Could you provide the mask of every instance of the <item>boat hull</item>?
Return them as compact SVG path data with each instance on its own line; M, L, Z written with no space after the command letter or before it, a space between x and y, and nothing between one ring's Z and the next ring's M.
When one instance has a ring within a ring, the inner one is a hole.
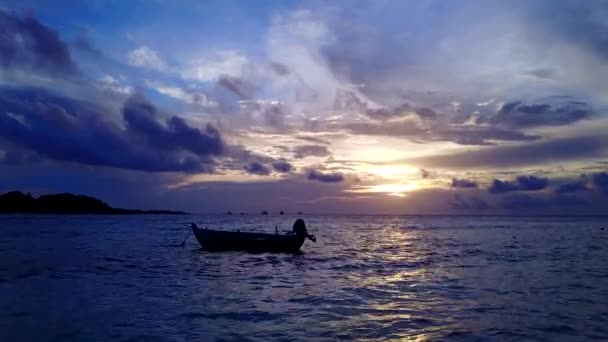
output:
M240 232L232 232L202 229L193 226L192 230L197 240L201 245L203 250L210 251L244 251L258 253L266 252L277 253L298 253L304 242L305 236L293 234L284 234L286 235Z

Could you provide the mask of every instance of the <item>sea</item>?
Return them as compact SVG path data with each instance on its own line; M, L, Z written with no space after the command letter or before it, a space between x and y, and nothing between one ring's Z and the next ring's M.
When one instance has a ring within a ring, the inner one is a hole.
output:
M0 215L0 341L393 341L608 341L608 218L583 217L514 217L303 215L309 231L317 237L317 242L306 241L300 254L251 254L243 252L204 253L186 226L189 221L212 229L269 232L290 230L297 215L185 215L70 216Z

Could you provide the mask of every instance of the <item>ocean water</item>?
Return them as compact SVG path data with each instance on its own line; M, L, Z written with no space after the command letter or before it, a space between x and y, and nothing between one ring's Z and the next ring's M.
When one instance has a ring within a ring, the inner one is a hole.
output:
M317 235L318 243L306 242L300 255L202 252L192 235L184 247L176 247L188 232L182 223L192 221L216 229L274 232L274 226L289 230L295 216L6 216L0 216L0 341L85 341L92 340L133 341L332 341L339 340L560 341L608 340L608 220L597 218L422 217L401 216L303 216L311 233Z

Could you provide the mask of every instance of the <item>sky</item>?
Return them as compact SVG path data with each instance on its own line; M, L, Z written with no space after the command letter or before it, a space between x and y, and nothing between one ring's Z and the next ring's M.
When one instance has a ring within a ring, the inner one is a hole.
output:
M595 215L608 213L608 3L604 1L535 0L525 1L226 1L102 0L62 1L0 0L0 191L21 190L35 195L65 192L93 195L117 207L173 209L199 213L282 211L308 213L514 215Z

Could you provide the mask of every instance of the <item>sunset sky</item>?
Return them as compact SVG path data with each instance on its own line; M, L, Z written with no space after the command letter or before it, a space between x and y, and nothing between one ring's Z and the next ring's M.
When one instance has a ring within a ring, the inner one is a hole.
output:
M0 191L20 190L37 194L71 192L95 196L117 207L174 209L200 213L279 211L317 213L459 214L608 214L608 1L148 1L56 1L0 1Z

